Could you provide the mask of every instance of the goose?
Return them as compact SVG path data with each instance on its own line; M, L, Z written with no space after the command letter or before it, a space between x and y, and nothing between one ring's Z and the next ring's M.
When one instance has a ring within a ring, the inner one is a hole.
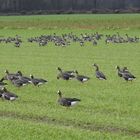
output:
M2 99L4 99L12 101L16 100L18 97L18 96L13 93L8 91L4 86L2 89L2 91L1 95Z
M123 70L119 68L121 67L117 66L116 67L117 71L118 69L118 76L121 77L122 77L123 73Z
M34 76L32 75L30 75L31 79L31 83L35 86L39 86L47 82L49 81L39 78L34 78Z
M95 75L96 73L96 78L100 79L101 80L106 80L106 76L102 73L104 72L99 71L99 68L97 64L93 64L93 65L96 69Z
M128 71L127 67L125 67L124 66L123 71L122 77L127 81L131 81L135 79L136 77Z
M75 98L66 98L62 97L62 93L59 89L57 93L59 96L58 103L63 106L68 107L72 106L76 104L80 101L82 100Z
M76 79L81 82L83 83L84 82L88 81L90 78L86 76L82 75L79 75L77 70L75 71L76 75Z
M70 71L64 71L62 72L70 75L73 75L73 77L75 72L72 70ZM57 69L61 72L62 70L59 66Z
M18 79L17 75L18 77L18 73L9 73L9 71L7 70L5 70L6 76L2 79L11 81L13 79Z
M19 79L12 79L11 81L13 85L17 87L21 87L26 85L30 83L29 82L25 80Z
M29 83L31 83L31 78L24 76L23 75L21 71L16 72L18 73L18 78L22 81Z
M64 73L60 67L56 68L58 69L59 73L57 76L57 79L61 78L65 80L67 80L71 79L75 77L73 74L74 74L74 71L64 71Z

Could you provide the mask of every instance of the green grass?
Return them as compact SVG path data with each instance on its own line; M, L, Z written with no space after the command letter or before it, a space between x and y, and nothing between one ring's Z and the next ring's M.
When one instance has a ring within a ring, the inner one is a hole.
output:
M43 47L39 48L37 44L33 44L27 43L27 37L38 36L42 34L53 34L54 32L58 34L74 32L77 35L85 32L92 33L98 31L104 34L113 34L118 32L122 35L128 34L134 36L134 35L139 36L140 30L140 14L134 14L130 15L126 14L120 15L83 15L35 16L20 16L0 17L0 35L5 37L19 35L24 39L24 41L21 48L16 48L11 44L0 44L0 76L4 76L4 70L7 69L11 72L15 72L20 69L26 76L33 74L37 77L48 79L49 83L38 88L31 85L18 89L9 83L7 88L11 91L16 93L19 97L19 98L16 102L0 101L0 138L3 140L9 140L13 139L17 140L22 139L39 140L50 139L73 139L77 140L94 139L98 140L102 139L109 140L113 139L114 140L135 140L140 138L140 96L139 92L140 74L140 68L139 64L140 60L140 43L134 44L112 44L106 45L102 40L97 47L93 47L90 43L83 48L76 44L71 44L68 48L55 47L52 43L47 47ZM57 72L56 68L59 66L66 70L77 69L80 74L84 74L92 78L90 81L84 84L82 84L75 80L68 81L58 80L56 78ZM57 90L61 90L66 97L76 97L82 100L77 106L67 109L57 104ZM137 79L131 83L125 81L117 76L115 68L115 65L126 66L136 75ZM108 81L100 81L95 78L95 70L92 66L93 62L99 64L100 68L107 76Z

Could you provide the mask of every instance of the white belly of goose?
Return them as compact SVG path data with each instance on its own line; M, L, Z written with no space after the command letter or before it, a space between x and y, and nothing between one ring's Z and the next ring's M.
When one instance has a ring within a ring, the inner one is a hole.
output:
M39 82L38 85L40 85L45 84L43 82Z
M128 78L129 81L131 81L135 78Z
M106 80L104 78L101 77L98 79L102 80Z
M77 104L78 102L77 101L73 101L72 103L71 101L71 106L73 106Z
M16 97L10 97L11 102L12 101L16 99Z
M83 78L82 82L83 81L84 82L88 80L87 78Z

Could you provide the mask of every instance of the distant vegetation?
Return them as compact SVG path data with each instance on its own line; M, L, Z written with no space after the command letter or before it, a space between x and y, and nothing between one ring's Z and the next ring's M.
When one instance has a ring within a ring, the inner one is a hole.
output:
M59 14L64 13L70 13L68 14L75 13L85 12L96 13L109 13L116 12L114 13L125 12L139 12L140 10L140 1L138 0L96 0L0 0L0 12L7 13L11 13L30 14L34 14L55 13Z

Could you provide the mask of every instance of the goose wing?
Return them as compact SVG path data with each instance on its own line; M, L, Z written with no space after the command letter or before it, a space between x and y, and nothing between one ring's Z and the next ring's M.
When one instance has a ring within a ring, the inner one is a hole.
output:
M103 72L99 71L96 71L96 77L100 79L100 78L105 79L106 79L106 77Z
M70 101L65 98L62 98L57 101L61 104L59 105L66 106L71 106L71 101Z
M71 102L76 101L82 101L80 99L76 98L65 98L66 100Z

